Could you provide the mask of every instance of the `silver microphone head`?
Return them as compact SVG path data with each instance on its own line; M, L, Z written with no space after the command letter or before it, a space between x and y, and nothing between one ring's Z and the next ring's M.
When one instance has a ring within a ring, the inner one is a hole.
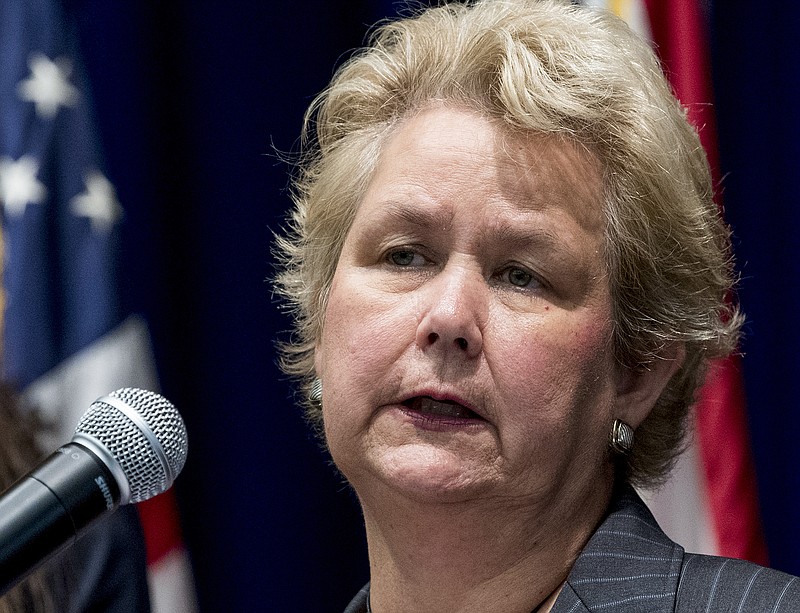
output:
M122 388L96 400L83 416L77 425L73 441L87 446L102 459L114 476L121 490L121 504L141 502L166 491L184 466L188 448L186 428L180 415L173 405L161 395L149 391L133 388Z

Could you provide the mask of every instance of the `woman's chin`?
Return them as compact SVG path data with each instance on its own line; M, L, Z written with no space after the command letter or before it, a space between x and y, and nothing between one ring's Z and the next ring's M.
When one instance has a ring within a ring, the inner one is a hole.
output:
M489 491L497 482L498 475L492 470L493 465L477 458L424 444L410 444L382 452L379 457L371 458L369 464L361 468L351 481L356 490L379 491L384 495L393 493L403 498L422 503L450 503L472 500Z

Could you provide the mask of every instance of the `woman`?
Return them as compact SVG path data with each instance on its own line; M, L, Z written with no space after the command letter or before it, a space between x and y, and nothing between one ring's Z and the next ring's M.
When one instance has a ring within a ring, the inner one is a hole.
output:
M309 414L319 423L334 461L358 494L367 530L371 580L346 611L689 611L800 611L800 581L742 562L686 554L663 534L631 486L655 486L665 478L680 449L689 407L709 359L728 354L736 344L742 316L726 302L733 280L727 230L716 213L706 159L650 48L610 15L551 0L486 0L436 8L378 29L370 46L343 66L309 111L306 134L310 141L297 181L291 233L279 242L286 261L278 286L296 310L297 340L284 348L284 367L307 386Z

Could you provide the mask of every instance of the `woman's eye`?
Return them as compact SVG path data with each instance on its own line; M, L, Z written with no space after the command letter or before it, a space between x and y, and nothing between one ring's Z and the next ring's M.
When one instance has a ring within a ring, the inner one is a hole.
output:
M414 265L420 265L425 262L422 256L410 250L396 250L388 253L388 259L392 264L403 267L406 267Z
M526 288L536 281L535 277L530 272L518 267L508 267L503 273L503 277L512 285L522 288Z

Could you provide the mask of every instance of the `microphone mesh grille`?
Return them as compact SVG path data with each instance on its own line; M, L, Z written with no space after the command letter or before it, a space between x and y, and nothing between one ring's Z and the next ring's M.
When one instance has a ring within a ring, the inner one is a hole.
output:
M76 432L91 436L104 445L119 464L127 478L131 492L130 502L135 503L146 500L167 490L183 467L186 459L188 443L184 422L172 403L159 394L135 388L122 388L108 395L127 405L137 413L160 445L162 449L154 449L144 431L118 408L99 399L93 403L81 419L76 428ZM159 456L165 456L170 470L165 470Z

